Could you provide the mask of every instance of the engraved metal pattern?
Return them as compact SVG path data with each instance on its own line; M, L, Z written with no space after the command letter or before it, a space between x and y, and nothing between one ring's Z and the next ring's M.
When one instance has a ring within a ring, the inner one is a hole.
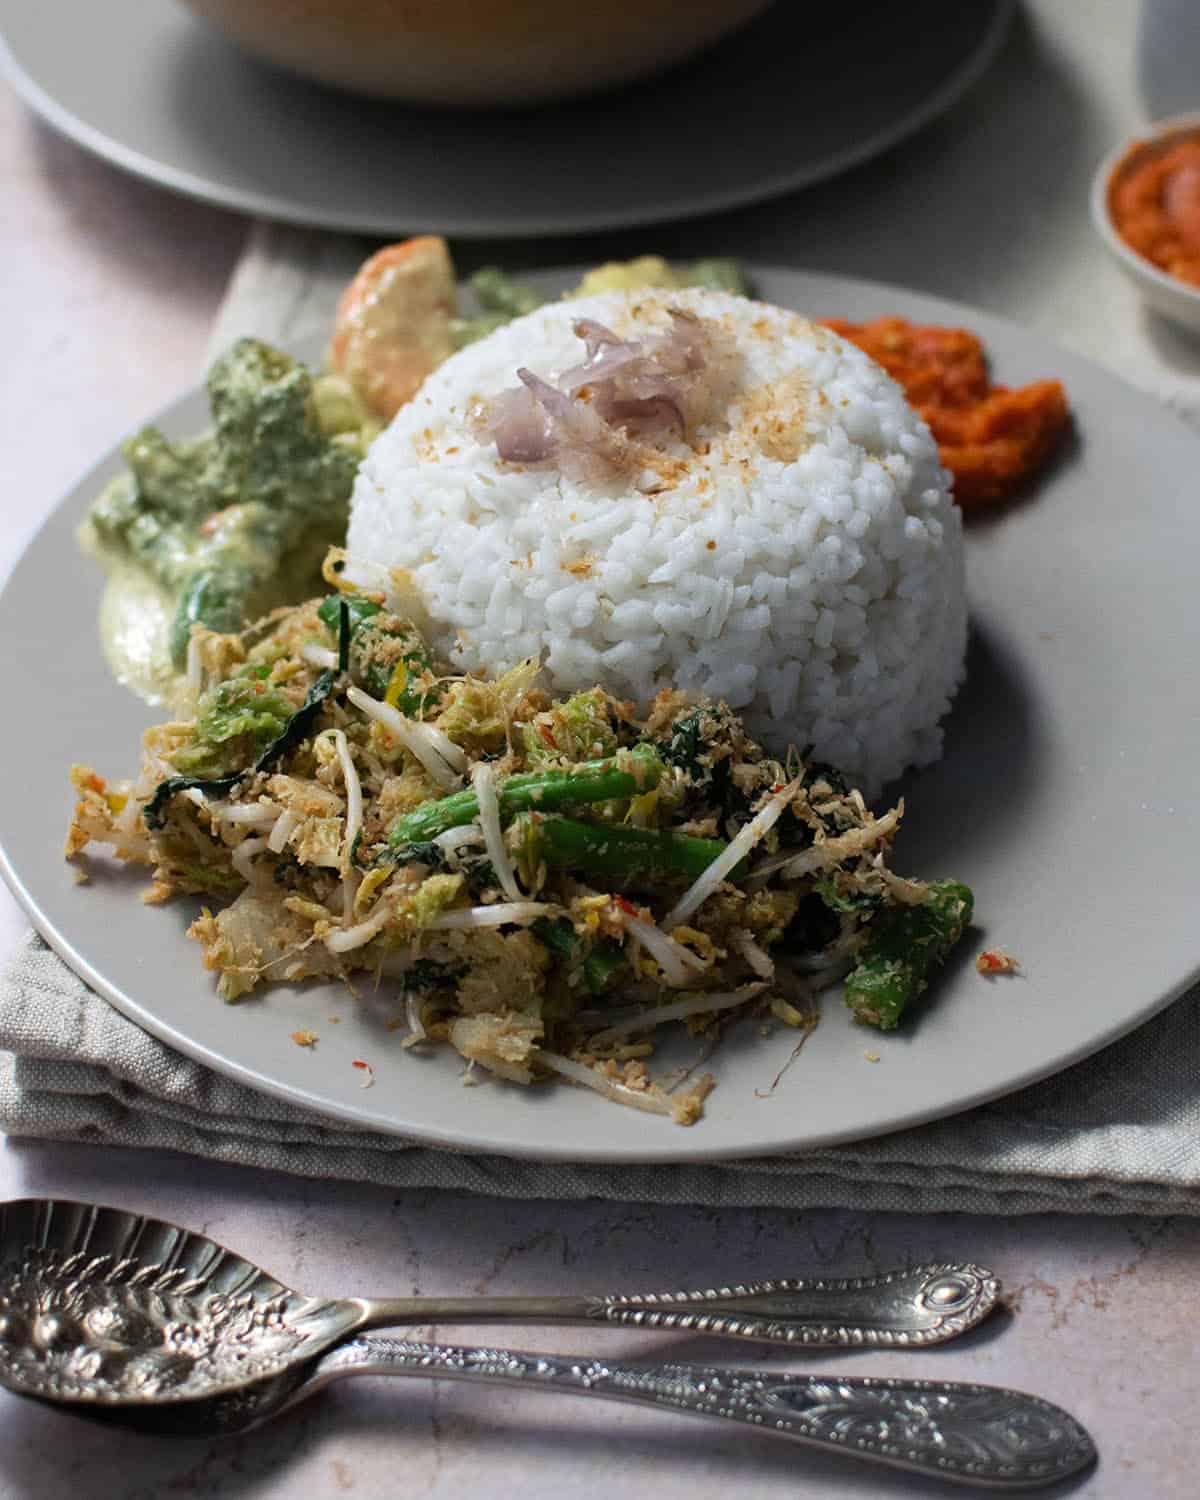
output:
M1008 1491L1038 1487L1073 1474L1095 1461L1095 1449L1088 1434L1069 1414L1039 1398L1011 1390L964 1383L778 1374L686 1365L628 1366L604 1360L521 1353L497 1347L468 1348L357 1337L291 1369L213 1398L155 1404L100 1405L91 1409L96 1417L140 1430L194 1436L229 1434L257 1426L342 1378L359 1375L459 1380L647 1405L711 1420L732 1421L807 1446L975 1486Z
M346 1343L317 1362L309 1386L316 1389L345 1374L394 1374L506 1384L648 1404L699 1416L737 1421L776 1436L968 1484L1011 1490L1045 1485L1087 1467L1097 1456L1089 1434L1072 1416L1043 1399L1009 1389L962 1382L790 1375L687 1365L627 1366L608 1361L521 1353L499 1348L466 1348L365 1338Z
M182 1401L270 1376L331 1342L322 1303L295 1293L251 1264L202 1236L135 1215L79 1204L30 1201L0 1205L0 1382L23 1394L74 1402Z
M991 1272L979 1266L938 1264L858 1278L781 1279L702 1291L610 1296L590 1300L592 1317L613 1323L785 1342L804 1346L918 1347L955 1337L981 1321L995 1307L1001 1286Z

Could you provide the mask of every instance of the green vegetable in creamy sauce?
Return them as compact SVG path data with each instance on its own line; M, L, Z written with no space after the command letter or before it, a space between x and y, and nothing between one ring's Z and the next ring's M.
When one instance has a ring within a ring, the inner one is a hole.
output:
M175 599L169 644L173 666L182 668L193 623L226 633L314 586L326 548L344 537L350 491L364 447L351 402L339 402L295 360L257 340L243 339L212 366L207 383L214 430L201 437L173 442L156 429L147 427L122 447L130 471L113 481L94 504L89 517L91 536L104 559L135 566Z

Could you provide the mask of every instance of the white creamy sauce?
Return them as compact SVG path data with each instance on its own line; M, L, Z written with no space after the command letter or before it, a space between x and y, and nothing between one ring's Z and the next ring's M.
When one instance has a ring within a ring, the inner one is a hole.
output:
M153 706L170 702L179 679L172 665L168 641L175 605L174 599L136 566L108 563L108 576L100 606L98 623L104 657L117 680Z

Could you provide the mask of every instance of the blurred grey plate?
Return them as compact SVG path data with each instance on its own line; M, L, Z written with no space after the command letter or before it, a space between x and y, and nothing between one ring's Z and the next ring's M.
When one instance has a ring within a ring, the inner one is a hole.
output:
M649 83L598 100L527 113L438 113L371 103L296 80L249 61L169 0L0 0L0 59L24 99L54 127L123 168L200 199L275 219L387 236L416 231L472 236L569 233L678 219L764 198L829 177L892 145L949 106L981 74L1003 37L1013 0L927 0L916 8L881 0L858 0L839 8L782 0L757 21L695 62Z
M279 987L236 1006L222 1006L184 929L190 914L182 905L148 909L136 899L145 875L94 861L94 881L79 887L60 852L71 801L67 766L80 759L115 777L134 770L139 734L154 715L110 680L96 638L99 571L78 556L73 534L88 501L120 462L111 454L67 496L21 560L0 600L0 688L6 708L0 751L0 866L40 931L82 976L127 1015L184 1052L244 1082L350 1122L429 1141L525 1156L622 1162L697 1159L808 1148L879 1133L959 1110L1039 1079L1113 1040L1177 996L1200 970L1195 894L1200 815L1194 764L1200 717L1193 662L1200 615L1194 568L1200 529L1194 494L1200 442L1161 406L1085 360L1003 320L931 297L837 277L762 270L752 272L764 298L807 311L863 319L890 312L978 329L994 355L998 378L1015 383L1051 374L1063 378L1077 416L1079 440L1028 498L969 528L968 563L973 640L967 681L948 720L945 758L906 784L907 816L895 863L902 872L962 877L975 889L978 928L903 1029L887 1036L853 1026L835 994L796 1064L771 1088L796 1039L785 1027L764 1039L754 1024L734 1029L710 1062L720 1082L699 1125L685 1130L568 1086L530 1090L495 1082L464 1089L457 1057L403 1052L370 1003L334 986ZM1001 944L1021 961L1018 977L987 981L971 962L985 944ZM163 425L181 435L206 424L204 397L197 391L167 409ZM320 1033L313 1051L289 1040L298 1027ZM365 1091L355 1057L372 1063L376 1084ZM549 291L573 283L563 272L542 278ZM678 1059L694 1060L697 1047L680 1039Z

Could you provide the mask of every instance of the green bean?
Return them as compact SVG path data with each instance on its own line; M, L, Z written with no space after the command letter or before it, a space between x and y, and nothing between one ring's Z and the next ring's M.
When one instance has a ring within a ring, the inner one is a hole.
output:
M931 884L928 898L920 905L897 906L881 914L872 926L872 934L845 986L845 1000L857 1021L887 1030L896 1028L905 1008L924 991L934 970L943 963L973 916L973 894L967 886L953 880Z
M561 808L635 796L658 785L664 767L654 747L640 744L631 751L624 770L618 758L578 763L575 767L514 775L496 784L501 818L511 818L521 812L533 810L552 811ZM478 797L472 788L423 805L396 820L389 833L389 842L393 846L432 839L447 830L473 822L479 815Z
M658 830L589 823L561 817L540 817L533 813L519 843L523 855L533 862L543 862L551 869L568 869L588 875L618 878L639 877L675 877L694 881L727 847L723 841Z

